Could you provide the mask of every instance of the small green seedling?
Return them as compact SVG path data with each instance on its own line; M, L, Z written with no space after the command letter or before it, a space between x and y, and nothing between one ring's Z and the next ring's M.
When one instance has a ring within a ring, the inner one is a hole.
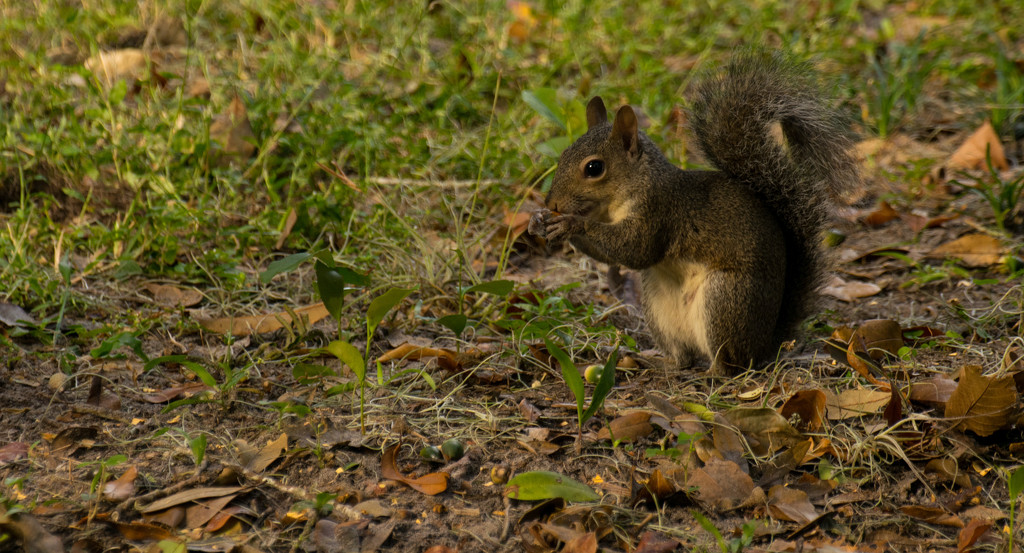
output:
M1016 523L1015 518L1015 506L1018 501L1019 497L1024 490L1024 465L1009 473L1008 478L1008 483L1010 507L1010 518L1009 522L1010 532L1010 539L1008 551L1014 551L1014 540Z
M756 521L748 521L743 524L741 530L741 535L730 540L727 542L722 534L713 523L702 514L694 510L692 514L701 526L714 537L722 553L740 553L753 542L754 534L757 529L758 525Z
M582 448L582 429L584 424L601 408L606 397L614 385L615 377L615 371L618 354L617 350L613 353L603 368L601 376L595 387L593 396L589 405L585 407L585 387L583 379L576 367L567 354L547 337L545 341L549 352L559 362L564 380L574 396L577 404L578 428L577 448Z
M197 467L201 465L204 459L207 447L207 437L205 433L200 433L197 437L190 440L189 445L193 455L194 461Z
M169 403L161 412L166 413L185 405L189 405L219 402L225 410L231 404L236 388L249 377L248 366L244 367L233 369L226 363L222 363L220 367L224 374L224 381L219 383L208 370L200 364L190 360L184 355L172 355L152 359L144 365L144 371L147 371L158 365L166 363L176 363L191 372L213 391L213 397L207 394L201 394Z
M349 343L341 340L336 340L327 345L326 350L332 354L344 364L352 370L356 377L357 385L359 389L360 411L360 425L361 433L365 433L365 419L364 415L365 401L365 386L366 368L364 359L362 355L356 347Z
M449 329L455 334L457 339L461 339L461 336L469 322L468 316L462 312L464 309L464 299L467 293L478 293L489 294L504 297L511 293L514 288L514 282L507 280L494 280L476 284L460 290L458 302L460 313L446 315L438 318L436 322Z

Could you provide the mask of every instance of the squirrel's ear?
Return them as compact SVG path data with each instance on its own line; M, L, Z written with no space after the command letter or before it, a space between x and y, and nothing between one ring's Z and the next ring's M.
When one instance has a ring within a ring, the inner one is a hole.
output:
M588 102L586 110L586 114L588 129L593 128L598 125L607 122L608 118L606 109L602 99L600 96L595 96Z
M638 120L632 108L628 105L623 105L617 112L613 124L612 137L621 140L625 151L630 158L635 160L641 153L639 145L638 132Z

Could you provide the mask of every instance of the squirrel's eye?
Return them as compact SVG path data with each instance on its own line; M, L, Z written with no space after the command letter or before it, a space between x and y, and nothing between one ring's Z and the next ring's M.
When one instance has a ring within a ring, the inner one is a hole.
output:
M584 175L589 178L596 178L602 176L604 172L604 164L602 160L594 159L587 163L584 168Z

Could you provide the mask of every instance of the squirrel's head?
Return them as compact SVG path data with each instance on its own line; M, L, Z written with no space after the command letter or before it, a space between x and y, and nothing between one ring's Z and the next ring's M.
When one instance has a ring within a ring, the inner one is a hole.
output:
M561 154L558 165L546 203L551 210L609 221L617 217L617 212L630 202L630 186L640 176L644 151L636 115L631 107L626 105L618 109L613 122L609 123L606 109L601 97L595 97L588 103L586 112L588 131Z

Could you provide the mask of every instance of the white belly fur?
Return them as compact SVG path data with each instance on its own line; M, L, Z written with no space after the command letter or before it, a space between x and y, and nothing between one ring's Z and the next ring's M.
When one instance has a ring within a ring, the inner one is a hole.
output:
M705 306L706 284L713 272L705 265L675 260L663 262L643 271L643 300L648 323L666 351L678 358L687 354L687 350L695 350L713 359L714 355L708 342L707 329L707 316Z

